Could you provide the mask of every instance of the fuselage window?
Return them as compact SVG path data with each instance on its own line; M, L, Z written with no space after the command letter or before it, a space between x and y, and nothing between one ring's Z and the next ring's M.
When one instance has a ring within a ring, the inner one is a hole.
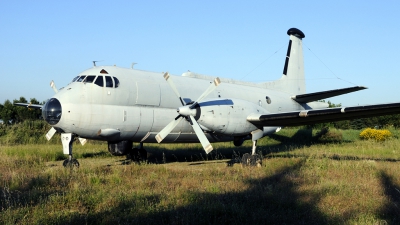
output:
M87 75L83 75L79 77L76 81L77 82L82 82L86 76Z
M109 76L105 76L106 83L106 87L113 87L113 81L111 77Z
M103 87L104 83L103 78L103 76L99 75L101 76L98 76L94 83L99 86L102 87Z
M114 79L115 88L119 87L120 82L119 81L116 77L113 77Z
M88 75L84 81L86 83L93 83L94 80L96 76L94 75L89 75L89 77Z
M76 77L71 81L74 82L80 77L78 76Z
M271 104L271 98L267 96L266 97L266 102L269 104Z

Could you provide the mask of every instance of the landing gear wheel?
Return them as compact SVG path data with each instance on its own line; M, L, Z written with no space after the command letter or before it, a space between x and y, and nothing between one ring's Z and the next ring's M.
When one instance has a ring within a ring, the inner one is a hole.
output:
M135 148L131 150L130 150L128 154L127 155L127 159L129 159L133 161L141 162L142 161L146 161L147 159L147 151L145 149L141 148L142 149Z
M242 157L241 162L243 167L244 166L249 166L250 162L251 155L249 153L245 153Z
M147 160L147 151L144 149L142 148L138 150L139 154L140 160L145 161Z
M63 165L63 166L67 168L68 167L72 168L74 167L79 168L80 164L79 164L78 160L73 158L74 159L68 159L64 160Z
M262 164L262 158L258 154L252 155L251 155L248 153L247 153L242 156L242 162L241 160L242 166L255 166L260 167Z

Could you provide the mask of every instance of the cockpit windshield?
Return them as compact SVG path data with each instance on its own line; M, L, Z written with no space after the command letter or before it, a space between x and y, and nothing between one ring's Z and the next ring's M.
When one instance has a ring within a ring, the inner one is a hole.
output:
M83 82L88 83L93 83L93 82L96 77L95 75L91 75L87 76Z
M77 82L82 82L86 76L87 75L83 75L79 77L76 81Z
M74 82L93 83L97 85L97 86L111 88L117 88L120 86L120 82L118 78L109 76L98 75L81 75L76 77L71 81Z
M119 81L116 77L113 77L114 79L115 88L119 87L120 82Z

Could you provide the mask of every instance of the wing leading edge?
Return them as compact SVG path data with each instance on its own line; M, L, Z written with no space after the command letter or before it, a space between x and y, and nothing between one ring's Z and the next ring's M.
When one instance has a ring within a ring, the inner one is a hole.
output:
M247 117L247 120L251 123L260 128L266 126L296 126L313 124L317 123L337 121L344 120L377 116L385 115L396 114L400 113L400 103L392 103L390 104L384 104L337 108L332 108L312 110L307 110L288 112L283 113L263 114L252 114Z
M24 106L28 108L31 108L40 109L44 106L42 105L37 104L25 103L14 103L14 105L19 106Z

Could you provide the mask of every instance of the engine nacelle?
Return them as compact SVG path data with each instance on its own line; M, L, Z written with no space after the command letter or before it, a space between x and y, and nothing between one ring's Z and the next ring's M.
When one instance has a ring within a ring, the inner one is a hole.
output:
M267 114L269 112L267 110L256 104L246 101L238 99L217 99L215 100L211 100L198 103L199 107L196 107L197 112L195 117L200 125L206 130L213 131L217 133L235 136L239 136L246 135L253 131L259 129L255 126L247 121L247 116L253 113L263 113Z
M118 142L108 142L108 150L111 154L115 156L120 156L125 155L129 152L128 151L132 149L132 145L133 146L131 141L120 141Z

